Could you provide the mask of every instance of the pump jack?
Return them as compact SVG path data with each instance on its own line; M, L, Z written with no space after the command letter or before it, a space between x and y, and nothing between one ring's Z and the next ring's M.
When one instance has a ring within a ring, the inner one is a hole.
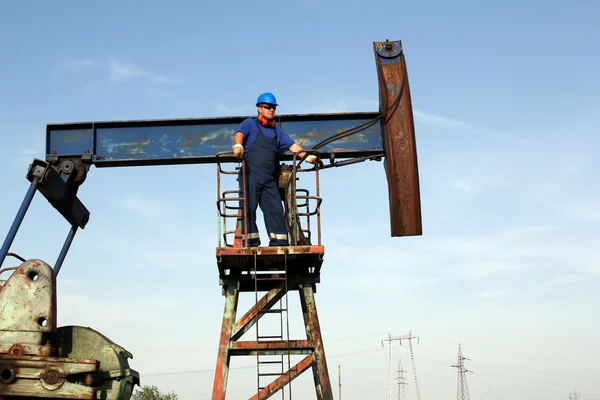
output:
M266 399L281 390L304 371L312 367L317 399L333 399L314 295L324 257L324 247L321 243L319 176L321 170L370 160L383 161L388 183L391 237L422 235L417 159L412 109L405 61L401 41L373 42L379 86L380 103L379 112L313 114L292 114L277 116L277 123L310 153L318 155L322 162L308 169L302 168L302 159L286 153L280 160L293 162L281 165L279 187L284 199L290 246L250 248L241 229L245 190L221 190L221 175L244 173L244 162L238 163L230 151L234 131L245 117L162 120L87 122L46 125L46 160L33 159L26 176L31 184L0 251L0 266L9 255L18 258L22 264L1 271L13 270L12 276L0 283L0 397L129 400L135 385L140 385L139 374L129 367L130 353L93 329L75 326L56 327L56 279L76 232L87 225L90 213L77 196L78 188L83 184L92 165L99 167L217 163L217 205L220 217L219 230L229 217L236 220L234 230L221 232L215 254L225 303L212 396L213 400L225 399L231 356L254 355L257 359L257 391L250 399ZM53 267L41 260L24 259L9 250L34 196L38 190L72 227ZM291 340L289 334L260 335L257 322L267 314L287 314L287 292L298 290L306 331L306 339ZM254 292L257 302L240 319L236 320L238 297L245 292ZM316 196L297 188L298 174L315 173ZM253 325L256 329L256 341L240 341ZM305 355L296 365L291 365L291 356ZM268 365L276 365L279 371L261 372ZM317 219L317 235L311 229L311 220ZM236 164L235 170L225 170L224 164ZM266 385L260 379L269 376L275 378ZM283 367L286 356L288 371ZM233 243L226 240L233 234Z

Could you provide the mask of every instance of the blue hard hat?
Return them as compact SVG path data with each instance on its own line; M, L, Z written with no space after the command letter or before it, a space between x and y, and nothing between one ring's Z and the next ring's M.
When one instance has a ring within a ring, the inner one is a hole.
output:
M271 93L270 92L266 92L266 93L261 94L257 99L256 105L263 104L269 104L273 105L278 106L275 96Z

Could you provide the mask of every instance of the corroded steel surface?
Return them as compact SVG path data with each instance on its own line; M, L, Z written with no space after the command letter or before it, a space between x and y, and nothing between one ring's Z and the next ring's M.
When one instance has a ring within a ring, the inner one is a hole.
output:
M240 292L253 292L256 290L260 292L270 291L274 286L276 284L284 279L285 275L281 273L272 273L268 274L261 274L258 281L256 283L252 274L243 274L235 276L229 276L226 278L220 280L220 284L224 286L232 284L238 285ZM316 288L316 284L320 282L320 274L312 274L309 276L303 277L302 281L306 284L313 285L313 288ZM299 290L299 282L293 282L288 285L288 291L294 291Z
M333 394L327 366L324 348L313 290L311 286L304 286L300 292L301 303L307 338L313 345L315 350L314 353L315 361L313 365L313 376L315 385L316 395L319 400L333 400Z
M374 48L378 69L380 104L381 112L386 114L383 127L384 133L385 166L388 183L391 230L391 236L413 236L422 234L420 193L415 133L409 85L405 61L401 41L394 42L374 42Z
M258 353L262 355L277 355L283 352L287 353L289 349L290 354L310 354L313 352L314 348L311 342L307 340L291 340L287 341L238 341L230 343L230 355L234 355L238 356L245 355L255 355Z
M49 265L40 260L30 260L21 264L4 283L0 288L0 304L2 308L0 315L0 354L25 355L39 355L46 356L51 355L51 349L42 342L42 334L56 331L56 290L53 270Z
M229 248L222 247L216 249L217 256L226 256L230 255L241 256L251 256L255 253L259 256L269 256L280 255L282 256L286 254L289 256L298 255L324 254L324 246L274 246L270 247L263 247Z
M314 363L314 355L310 354L295 365L286 372L276 379L270 384L264 388L249 400L262 400L267 399L273 395L296 378Z
M293 274L305 274L311 276L313 281L318 280L324 256L324 246L280 246L276 247L241 248L225 247L216 248L216 256L221 280L227 280L233 278L247 281L249 275L240 275L244 272L254 271L276 273L285 271L287 262L287 271ZM261 290L270 290L268 282L260 282ZM254 283L248 289L254 291Z
M26 398L38 397L72 399L86 399L101 398L107 400L126 400L130 398L135 384L139 385L139 374L129 368L127 358L133 357L130 353L91 328L74 326L56 328L56 281L54 272L50 266L41 260L27 260L19 266L5 269L13 271L8 280L0 281L0 363L0 397L22 396Z
M224 400L226 395L230 358L229 347L231 342L232 330L235 322L239 296L239 292L233 284L226 287L225 302L218 352L217 362L214 376L212 398L214 400Z
M71 359L67 358L10 356L0 355L0 376L5 378L0 385L0 396L24 396L58 398L75 399L92 399L94 395L94 388L67 381L67 377L72 375L98 372L99 362L94 360Z
M280 276L273 288L260 299L236 322L236 317L240 291L240 277L233 277L229 280L224 282L225 303L212 396L212 400L224 400L226 396L230 359L234 356L260 356L308 355L305 358L286 372L275 374L274 381L260 390L255 398L266 399L279 390L304 371L312 366L317 398L323 400L334 400L331 396L331 386L328 380L328 376L324 350L314 301L313 278L305 274L288 277L296 289L300 291L301 306L303 313L307 339L274 338L277 336L259 336L259 340L240 340L247 331L257 322L261 315L270 312L282 312L278 309L272 309L286 293L284 289L295 290L281 280L285 276ZM270 373L257 376L273 375Z
M231 337L232 340L237 340L255 324L265 314L260 312L262 309L269 309L279 301L286 293L284 290L285 284L280 281L278 281L275 288L270 290L247 312L234 325Z

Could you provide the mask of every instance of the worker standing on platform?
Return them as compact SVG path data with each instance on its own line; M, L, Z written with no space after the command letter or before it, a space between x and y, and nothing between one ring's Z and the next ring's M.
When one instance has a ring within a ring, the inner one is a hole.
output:
M265 224L269 238L269 246L285 246L289 245L283 206L275 176L279 164L276 153L282 153L289 150L303 157L304 149L282 130L275 125L274 114L278 105L275 96L268 92L260 95L256 103L258 114L256 118L248 118L243 121L235 134L233 150L236 157L241 160L246 158L246 173L248 240L248 247L258 247L261 243L256 222L256 211L259 204L263 213ZM316 155L308 155L305 160L313 165L317 160ZM243 222L243 202L239 202L242 209L242 220ZM242 193L242 179L240 179L240 192ZM242 234L245 228L242 222Z

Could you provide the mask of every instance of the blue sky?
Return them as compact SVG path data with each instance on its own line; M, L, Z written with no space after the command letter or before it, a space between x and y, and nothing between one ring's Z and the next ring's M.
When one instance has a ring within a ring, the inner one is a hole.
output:
M423 237L390 238L385 175L381 163L368 163L322 172L322 221L326 258L317 299L331 378L337 386L337 365L341 367L344 399L386 398L388 355L380 340L411 331L421 339L415 346L415 364L422 398L453 399L456 395L456 355L459 342L474 374L468 376L472 399L563 399L576 388L582 399L600 399L593 372L599 370L600 328L597 317L600 276L600 191L597 186L600 115L598 64L600 3L592 1L413 2L308 0L284 2L164 2L6 2L0 5L0 166L3 171L0 224L7 232L29 183L23 178L32 157L43 158L46 122L251 115L257 94L272 90L280 103L279 113L377 111L378 92L372 41L403 40L415 116L423 213ZM143 383L178 392L182 400L210 398L223 305L214 255L216 242L215 171L214 165L107 169L92 169L79 195L92 214L89 225L78 234L58 280L59 325L77 324L96 328L135 354L131 366L141 372ZM53 264L69 228L66 223L38 194L12 250ZM243 398L254 389L253 359L234 360L229 389ZM312 398L311 376L307 373L294 382L294 398ZM406 345L395 343L394 362L402 355L406 371L413 371ZM300 315L289 314L295 332L302 334ZM414 382L409 375L409 397L414 398Z

